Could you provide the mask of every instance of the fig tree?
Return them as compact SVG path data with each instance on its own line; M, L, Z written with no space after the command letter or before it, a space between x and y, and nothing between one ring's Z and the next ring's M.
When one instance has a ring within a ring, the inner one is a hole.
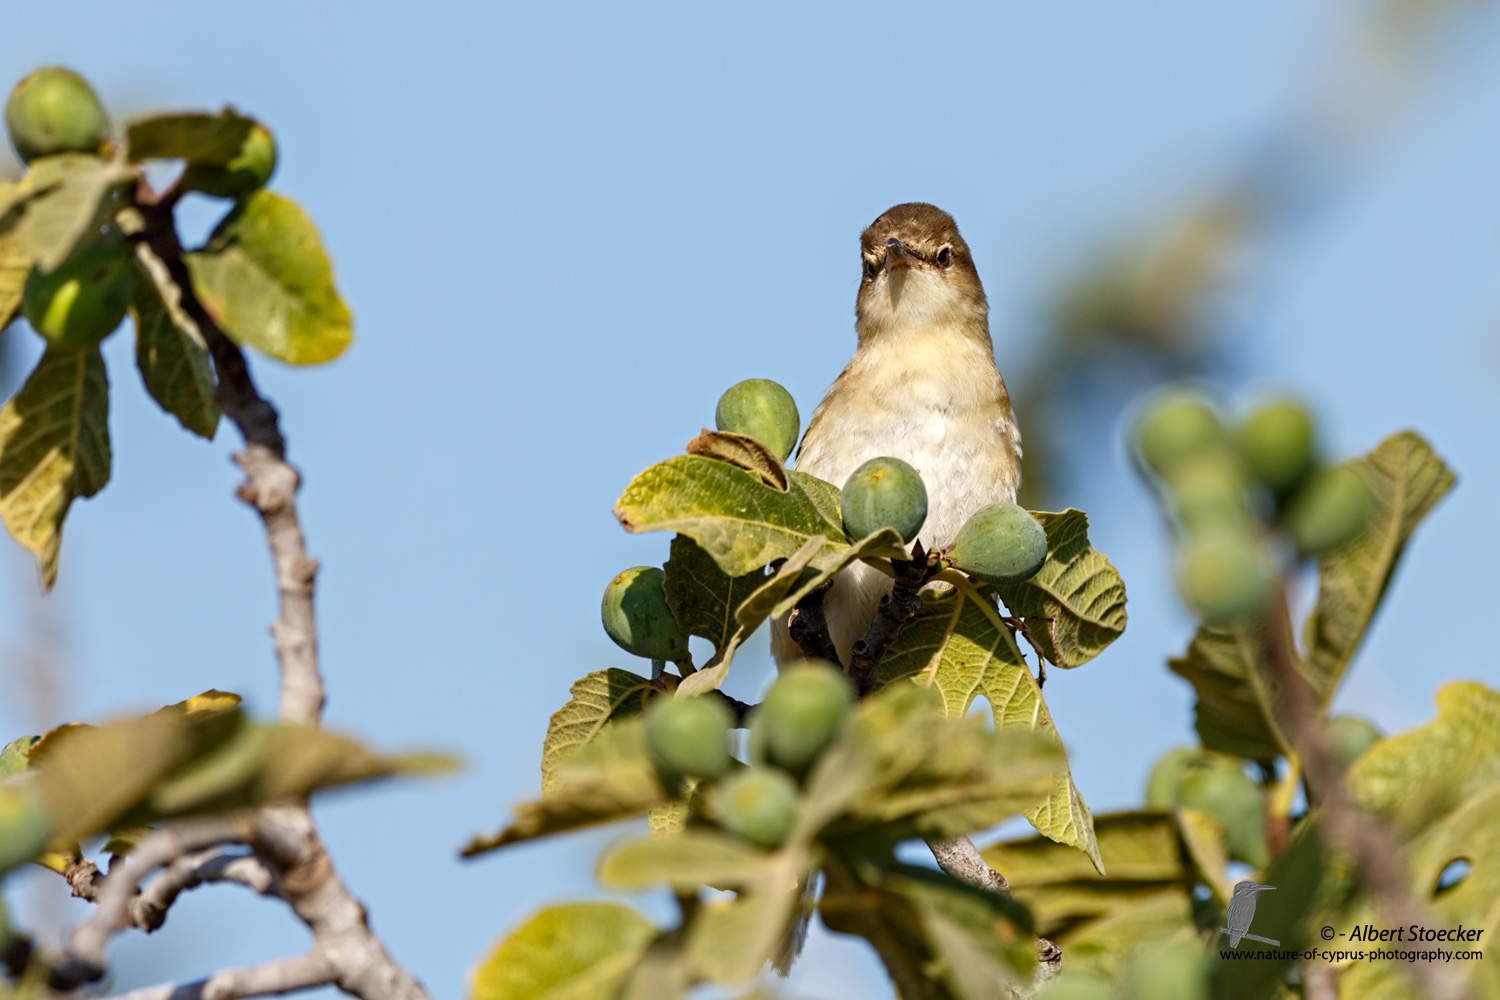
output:
M6 126L19 156L25 162L47 155L64 152L92 152L108 137L108 121L99 99L87 81L77 73L62 67L44 67L27 75L12 90L5 107Z
M654 660L679 661L688 655L688 640L678 626L666 600L663 571L659 567L639 566L625 571L616 576L607 587L602 599L601 614L605 630L618 645L632 654Z
M274 173L277 163L277 149L272 133L257 122L251 128L235 157L223 166L193 163L184 170L182 181L183 188L222 198L237 198L250 193L266 185Z
M1148 778L1144 804L1152 808L1169 810L1175 808L1178 803L1180 786L1188 771L1196 767L1206 766L1203 752L1195 747L1181 747L1170 750L1160 758L1153 767Z
M754 726L760 733L766 759L793 774L802 774L832 740L848 715L855 698L853 687L842 672L828 664L804 661L783 668L762 702Z
M840 500L844 529L852 540L860 539L887 527L895 529L908 544L914 540L926 518L928 501L926 488L916 469L905 462L892 457L880 457L869 460L857 468L844 484Z
M1018 582L1033 577L1046 561L1048 543L1045 531L1037 519L1018 504L1001 502L981 508L962 526L948 552L948 557L955 567L975 578L992 583Z
M130 253L123 244L98 243L83 247L48 273L34 267L25 281L22 305L23 313L36 331L55 345L70 348L93 348L120 325L132 300L134 278Z
M1254 411L1239 429L1237 437L1240 449L1256 476L1278 497L1286 497L1298 486L1312 469L1315 458L1313 420L1307 408L1296 400L1284 399L1266 403Z
M744 434L754 437L784 461L789 457L796 445L800 428L800 417L794 400L787 390L773 380L756 378L742 381L732 386L721 397L716 408L715 418L717 430Z
M1341 715L1331 717L1328 722L1329 733L1334 746L1335 754L1342 768L1346 769L1360 756L1383 737L1381 731L1371 723L1361 718Z
M1247 527L1217 526L1190 536L1177 552L1176 579L1179 591L1188 606L1207 621L1216 624L1247 620L1258 616L1266 607L1274 584L1273 567L1263 544Z
M659 697L649 704L644 715L644 730L649 753L660 774L668 781L684 778L712 779L724 774L731 765L728 740L732 719L727 708L714 695L687 697Z
M1363 532L1375 510L1375 500L1363 478L1349 466L1339 466L1314 476L1294 497L1285 515L1285 526L1302 554L1314 556L1325 554L1348 544Z
M1260 868L1268 862L1264 808L1262 792L1255 782L1240 770L1226 766L1212 766L1190 770L1183 779L1179 797L1180 805L1198 810L1216 818L1225 826L1230 856Z
M769 768L746 768L726 778L715 789L717 808L720 821L724 828L751 842L766 848L777 848L790 832L795 821L797 809L797 789L791 778L781 771Z
M1141 460L1161 476L1168 476L1177 465L1185 459L1217 447L1224 441L1225 433L1217 413L1204 396L1193 390L1178 388L1163 392L1149 402L1137 420L1133 434L1136 450Z

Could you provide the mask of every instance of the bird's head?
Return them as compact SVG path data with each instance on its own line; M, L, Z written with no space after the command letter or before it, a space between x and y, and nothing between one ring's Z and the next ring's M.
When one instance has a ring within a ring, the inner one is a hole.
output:
M856 306L857 326L862 342L868 337L878 337L909 330L951 327L988 338L987 301L968 247L951 216L931 204L907 203L890 208L872 223L861 236L862 276Z
M1251 880L1244 880L1237 883L1233 889L1233 897L1237 898L1245 896L1252 896L1262 891L1273 890L1277 887L1256 883Z

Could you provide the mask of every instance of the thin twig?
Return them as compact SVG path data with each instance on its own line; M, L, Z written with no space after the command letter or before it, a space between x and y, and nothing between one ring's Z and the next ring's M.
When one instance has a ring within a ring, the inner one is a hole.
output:
M130 905L130 919L135 926L148 932L156 930L164 923L168 910L181 893L207 883L227 882L247 886L262 895L275 894L279 881L275 871L262 859L252 854L231 854L219 848L181 857L170 864L140 892Z
M1359 808L1347 797L1332 737L1318 709L1314 692L1297 666L1297 654L1285 595L1277 594L1262 626L1263 646L1275 687L1280 718L1298 753L1305 775L1310 803L1322 812L1321 826L1329 844L1349 852L1357 866L1359 879L1391 926L1427 925L1431 922L1411 894L1405 879L1403 856L1396 841L1382 823ZM1438 964L1427 962L1404 962L1401 966L1429 1000L1465 1000L1469 993L1463 981Z
M275 961L263 965L219 972L204 979L184 984L165 984L140 989L117 995L109 1000L237 1000L241 998L284 994L330 984L335 981L335 968L317 949L307 955Z
M824 599L835 581L830 579L801 598L788 617L788 635L796 643L804 658L824 660L839 667L843 667L832 639L824 609Z
M878 666L887 651L900 636L907 622L921 610L920 588L944 568L936 553L926 553L920 540L914 543L911 560L891 560L896 579L893 589L881 598L875 617L863 637L855 643L851 652L849 676L862 696L873 690Z

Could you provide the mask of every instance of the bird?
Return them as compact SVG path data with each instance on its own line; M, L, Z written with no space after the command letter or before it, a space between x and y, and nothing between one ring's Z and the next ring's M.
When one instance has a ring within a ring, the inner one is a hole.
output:
M995 360L988 319L988 303L972 254L951 215L929 203L898 204L881 214L860 236L861 277L855 303L855 353L811 416L792 468L841 487L862 463L877 456L898 458L918 469L928 493L928 513L918 538L927 550L948 546L970 515L990 503L1015 500L1021 479L1021 440L1007 388ZM877 570L857 562L837 575L823 602L829 633L842 664L847 668L855 642L864 635L892 581ZM784 617L772 624L772 653L778 665L802 658Z
M1248 934L1255 913L1258 893L1263 891L1274 890L1275 886L1259 884L1251 880L1242 880L1234 886L1228 908L1228 930L1231 947L1236 947L1244 937L1280 946L1278 942Z

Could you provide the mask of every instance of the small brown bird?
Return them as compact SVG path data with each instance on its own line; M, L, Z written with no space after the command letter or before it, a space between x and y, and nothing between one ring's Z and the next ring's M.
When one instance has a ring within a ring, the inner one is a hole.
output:
M857 345L853 358L812 415L793 467L841 487L859 465L875 457L901 458L919 470L928 493L928 515L919 537L927 549L949 545L966 519L986 504L1014 500L1020 483L1021 442L1006 387L994 360L986 297L969 249L951 216L931 204L911 203L893 206L861 234L862 275L856 302ZM853 644L866 631L892 581L878 571L857 563L839 575L823 602L830 633L843 664L848 665ZM801 657L783 618L773 627L772 648L778 664Z

